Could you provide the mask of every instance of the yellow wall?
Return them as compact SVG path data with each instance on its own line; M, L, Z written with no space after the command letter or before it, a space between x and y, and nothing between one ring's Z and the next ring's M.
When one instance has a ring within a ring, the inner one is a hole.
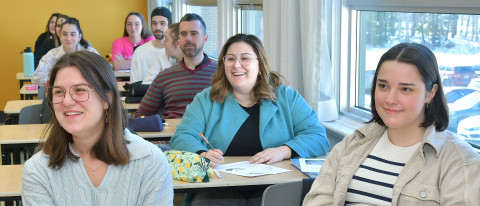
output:
M57 12L65 14L79 19L84 36L101 55L105 55L111 53L111 45L114 39L121 37L123 33L125 17L129 12L134 11L142 13L147 19L147 0L83 0L79 1L61 0L0 0L0 73L0 110L2 112L7 100L19 100L19 83L14 76L19 72L23 72L22 55L18 53L28 46L34 48L35 41L40 33L44 32L46 24L51 13Z

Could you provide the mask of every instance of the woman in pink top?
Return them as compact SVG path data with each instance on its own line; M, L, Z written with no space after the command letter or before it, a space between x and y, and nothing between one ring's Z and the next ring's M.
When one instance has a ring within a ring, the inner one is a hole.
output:
M126 70L130 69L131 65L131 60L133 56L134 47L141 45L150 41L154 39L154 38L148 30L144 17L140 13L136 12L130 12L125 21L124 37L115 40L112 45L112 58L113 66L114 70Z

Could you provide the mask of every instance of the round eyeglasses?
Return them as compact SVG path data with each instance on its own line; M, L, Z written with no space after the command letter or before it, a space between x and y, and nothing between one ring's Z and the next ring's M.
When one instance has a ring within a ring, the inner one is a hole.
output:
M86 84L78 84L76 85L71 85L68 91L72 99L76 102L83 102L88 100L89 98L89 93L95 89L90 89L88 85ZM64 102L66 91L63 87L57 86L51 86L53 87L49 87L49 89L52 95L53 96L49 97L49 101L53 104L59 104Z
M241 66L249 66L251 63L253 59L259 59L251 56L253 55L247 54L242 54L238 59L235 55L231 54L230 54L223 56L223 59L225 66L233 66L237 61L238 60Z

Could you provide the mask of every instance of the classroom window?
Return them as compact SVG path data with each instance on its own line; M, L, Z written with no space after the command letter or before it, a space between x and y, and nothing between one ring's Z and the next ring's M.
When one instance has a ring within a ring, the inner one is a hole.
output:
M240 9L240 16L239 21L240 29L240 33L256 35L254 36L258 37L263 43L263 11L261 10L244 9Z
M187 13L195 13L201 16L205 22L208 36L208 41L204 46L204 51L209 57L218 58L218 45L217 41L218 37L218 24L217 15L218 11L216 6L193 6L187 5L186 7Z
M370 95L374 73L381 55L394 45L403 42L415 42L426 46L432 50L436 56L442 81L450 109L450 123L448 129L475 146L480 146L480 87L480 15L474 14L408 11L407 7L392 7L394 11L388 11L388 9L367 9L349 10L349 15L342 15L342 18L350 18L348 22L351 26L348 46L341 46L342 49L348 48L349 57L342 59L349 62L348 70L350 75L349 79L355 82L348 87L348 96L349 106L343 113L355 114L370 113ZM362 7L358 1L350 1L357 2L353 7Z

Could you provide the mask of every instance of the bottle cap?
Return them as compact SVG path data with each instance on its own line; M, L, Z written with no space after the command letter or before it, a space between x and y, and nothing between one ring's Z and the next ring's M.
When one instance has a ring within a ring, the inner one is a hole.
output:
M27 48L23 51L26 52L32 52L32 51L31 47L25 47Z

